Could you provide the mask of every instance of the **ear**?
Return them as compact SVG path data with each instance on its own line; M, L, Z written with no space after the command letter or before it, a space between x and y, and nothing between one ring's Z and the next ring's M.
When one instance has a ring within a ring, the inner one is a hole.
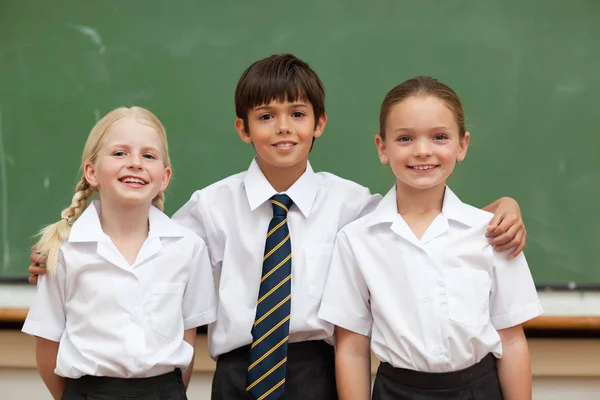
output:
M375 137L375 144L378 150L379 159L382 164L382 165L386 165L389 163L389 159L386 151L384 138L383 139L379 133Z
M470 132L465 132L465 134L463 138L459 141L459 147L458 152L456 157L456 161L459 163L463 161L465 159L470 141Z
M167 190L166 189L170 181L172 174L172 169L169 167L165 167L162 180L160 192L161 191Z
M84 172L84 176L88 183L91 187L99 187L99 183L97 178L93 164L90 162L86 162L88 163L85 163L83 168Z
M243 142L247 143L248 144L252 143L252 140L250 136L249 132L247 132L245 127L244 124L244 120L241 118L237 118L234 124L239 136Z
M323 113L319 118L316 124L315 130L313 136L313 137L317 138L321 136L323 133L328 119L326 113Z

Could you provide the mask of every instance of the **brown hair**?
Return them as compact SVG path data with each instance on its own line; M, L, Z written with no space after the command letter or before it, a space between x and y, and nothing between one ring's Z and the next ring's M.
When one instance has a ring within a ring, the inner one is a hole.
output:
M301 99L310 102L314 110L315 128L319 119L325 112L325 92L323 84L314 70L305 62L290 54L277 54L257 61L248 67L241 76L238 82L235 93L235 100L236 116L244 120L244 127L248 132L248 111L254 107L269 103L274 100L291 102Z
M83 212L87 206L89 199L97 192L97 188L90 186L83 173L76 186L74 195L69 206L62 211L60 220L43 228L39 233L41 237L34 247L36 251L40 254L40 258L47 257L47 269L50 274L55 273L59 250L63 242L69 238L71 226ZM104 137L114 123L124 118L131 118L150 127L156 131L160 137L163 147L164 154L162 154L165 167L171 167L165 128L156 116L148 110L140 107L131 106L114 109L97 122L91 131L85 144L82 156L81 169L87 162L95 164ZM164 205L164 195L162 191L151 201L154 206L162 210Z
M401 83L389 91L383 100L380 111L380 136L385 139L386 122L391 108L395 105L413 96L419 96L426 97L431 96L442 100L453 114L459 129L459 136L462 140L465 134L465 125L464 110L461 101L453 89L438 80L428 76L418 76Z

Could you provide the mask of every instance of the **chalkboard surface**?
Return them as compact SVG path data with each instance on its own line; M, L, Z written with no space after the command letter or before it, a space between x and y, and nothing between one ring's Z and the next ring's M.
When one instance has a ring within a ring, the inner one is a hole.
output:
M386 192L393 182L392 174L379 165L372 139L378 128L378 107L386 92L399 82L418 74L432 75L454 87L464 102L472 141L467 160L457 168L450 184L463 200L480 207L504 195L515 197L521 203L528 230L528 258L537 284L600 284L600 258L596 208L600 198L600 101L600 2L594 1L403 1L393 0L363 1L307 0L300 2L270 1L194 1L120 0L43 2L31 0L3 0L0 5L0 276L6 279L25 277L32 235L43 225L56 220L71 198L82 148L89 130L98 118L119 105L134 104L151 108L167 126L175 177L167 195L167 213L173 213L194 190L247 168L254 152L241 142L234 130L233 94L238 77L251 62L274 53L291 52L311 63L326 85L329 122L324 136L317 141L310 159L315 170L326 170L359 182L378 192Z

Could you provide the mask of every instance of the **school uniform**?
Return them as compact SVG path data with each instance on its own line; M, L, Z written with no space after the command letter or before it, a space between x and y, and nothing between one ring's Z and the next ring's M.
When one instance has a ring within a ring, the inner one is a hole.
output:
M217 283L218 310L217 321L208 327L209 353L217 362L213 385L212 399L248 399L247 386L250 351L257 312L257 302L261 284L270 221L275 217L276 207L272 202L272 197L277 194L260 170L257 161L253 160L247 171L231 176L194 193L188 203L173 216L173 220L191 229L204 239L207 244ZM333 342L334 325L318 318L317 314L326 280L335 236L339 229L372 209L380 199L380 195L371 195L368 189L352 182L324 172L315 173L309 163L306 171L285 193L292 203L285 215L291 243L291 306L289 320L289 339L284 399L336 399Z
M446 188L442 209L419 241L397 211L395 186L383 199L374 212L346 226L338 235L319 316L336 325L371 338L371 350L382 361L374 387L374 399L402 399L406 398L433 399L489 399L500 398L494 359L502 357L502 345L497 330L515 326L541 314L542 310L525 257L522 253L512 260L507 260L507 254L495 252L485 236L486 227L493 215L463 203L450 189Z
M151 207L149 214L149 233L134 263L130 265L102 230L99 217L100 203L95 200L73 224L68 240L61 246L55 275L40 275L37 294L23 327L23 332L53 341L60 342L55 373L68 379L65 394L67 399L90 393L120 398L126 394L134 398L144 399L167 391L166 399L184 399L185 393L180 373L190 364L194 350L183 338L184 331L213 322L216 316L216 298L214 292L214 284L206 247L197 235L173 222L157 208Z

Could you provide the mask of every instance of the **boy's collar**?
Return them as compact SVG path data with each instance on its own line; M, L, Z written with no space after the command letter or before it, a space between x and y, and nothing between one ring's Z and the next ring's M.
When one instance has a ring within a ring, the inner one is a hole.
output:
M288 195L304 216L308 217L312 208L318 189L317 177L308 161L306 170L290 188L283 193ZM265 177L257 162L254 158L244 178L244 186L249 204L252 211L268 200L277 193Z

